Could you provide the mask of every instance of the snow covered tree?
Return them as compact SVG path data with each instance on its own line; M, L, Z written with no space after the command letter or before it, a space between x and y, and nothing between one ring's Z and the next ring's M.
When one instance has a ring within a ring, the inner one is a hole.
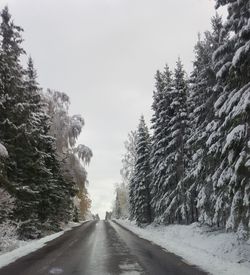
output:
M8 159L8 154L7 150L4 145L0 143L0 186L5 184L6 185L7 180L6 175L5 164L7 157Z
M166 204L164 198L163 200L164 195L167 191L168 187L166 183L169 177L168 170L170 167L170 162L171 156L170 152L171 144L171 138L169 126L169 123L172 117L172 113L173 111L170 105L172 97L173 83L172 74L167 65L166 65L163 73L157 71L155 78L156 82L156 90L153 96L153 103L152 108L154 112L151 122L153 131L152 141L151 160L151 167L152 171L150 188L151 198L152 215L155 221L161 222L161 218L164 212Z
M169 124L168 123L169 131L168 137L169 135L167 166L168 177L165 182L166 186L166 191L163 198L165 206L165 210L162 216L162 221L165 223L182 222L184 214L183 207L185 207L185 187L183 181L185 174L185 170L187 159L187 150L186 146L187 134L187 94L188 88L182 63L178 58L174 74L173 89L171 92L170 111L171 109Z
M4 222L9 219L9 216L12 212L14 205L14 198L10 196L10 195L7 191L2 188L0 188L0 206L1 204L0 212L0 224Z
M5 187L10 194L15 194L16 200L14 214L16 221L32 220L35 228L37 220L35 193L35 190L31 190L30 185L31 175L33 171L31 167L35 166L34 159L36 154L35 150L30 143L32 141L29 137L29 129L28 125L32 125L32 118L30 118L31 108L31 102L26 100L30 97L26 94L24 77L25 72L21 65L20 58L24 51L21 47L22 40L21 35L22 29L13 23L7 7L1 11L1 17L2 21L0 27L1 44L0 55L0 90L1 94L0 117L0 138L8 150L9 156L6 162L6 171L8 179L8 183ZM26 171L30 168L29 172Z
M128 138L125 142L125 154L123 155L122 162L122 168L120 172L122 179L123 192L126 199L126 203L123 204L124 208L122 211L124 213L124 217L128 217L128 215L131 220L135 217L134 216L135 203L133 195L134 193L134 188L132 180L134 175L136 159L137 155L136 151L137 133L136 131L131 131L128 136Z
M86 199L85 185L86 181L86 171L83 166L89 163L92 153L88 147L81 145L75 146L76 140L81 131L83 120L80 116L68 116L67 112L59 122L64 123L63 119L66 118L66 128L56 124L58 135L56 139L52 136L53 130L53 118L48 111L49 104L38 85L32 59L29 57L27 70L21 64L21 56L25 53L21 46L22 40L21 34L22 28L16 26L12 20L7 7L1 11L0 40L0 136L1 144L0 149L5 155L8 150L8 156L3 164L1 155L0 178L1 195L14 201L14 205L11 209L11 216L12 222L16 223L19 237L23 239L39 237L49 231L58 231L63 222L67 222L72 218L73 200L77 193L82 192L81 198ZM67 160L62 159L66 147ZM68 97L64 93L63 105ZM1 205L0 213L4 206ZM63 165L64 161L68 163Z
M150 166L147 171L151 170L151 175L147 174L142 164L146 158L142 158L139 151L139 144L143 144L142 131L137 133L136 160L130 183L129 193L132 217L139 223L144 223L139 220L147 215L142 214L143 197L140 187L146 175L149 179L151 212L151 220L161 223L190 223L196 221L227 229L244 231L244 236L249 237L250 217L250 125L250 24L249 1L239 0L216 0L217 7L228 6L228 18L224 24L221 17L217 14L211 20L213 30L205 32L203 37L200 36L195 48L195 55L194 68L188 83L180 60L178 60L173 78L167 65L163 72L156 72L156 90L153 96L153 112L152 125L153 133Z
M183 66L180 59L178 59L175 70L174 79L174 88L172 93L173 95L173 100L171 104L175 113L170 123L172 132L172 136L176 143L175 147L176 151L175 159L176 163L176 171L177 181L179 181L183 178L185 170L185 152L186 148L185 147L185 139L187 136L186 130L187 128L187 93L188 89L186 80L185 79L185 71L183 70Z
M55 139L56 146L57 158L60 164L60 168L64 179L67 182L71 182L72 188L76 190L74 203L78 202L77 197L80 201L75 206L77 207L81 218L85 215L81 210L83 205L88 205L87 201L84 200L87 199L86 185L87 183L87 174L85 166L89 164L92 156L92 151L87 146L80 144L76 146L76 142L81 132L84 125L84 119L79 115L70 116L68 112L69 110L70 100L67 94L56 91L49 90L45 96L44 99L48 106L46 111L51 118L51 126L49 132Z
M84 125L84 120L81 115L76 115L70 116L68 112L69 112L70 100L68 96L64 93L56 91L48 90L47 94L46 94L44 99L48 104L47 111L52 120L52 124L50 130L51 135L55 138L56 144L56 150L61 161L70 153L74 154L85 164L89 164L92 154L91 149L84 145L80 145L76 146L76 142L81 132Z
M112 212L112 217L116 218L117 219L121 219L128 218L129 214L128 207L128 191L127 187L124 182L121 183L116 185L115 192L116 195L114 205Z
M88 219L88 216L90 212L91 204L91 198L90 200L88 192L86 188L79 188L79 190L77 196L79 200L79 207L78 205L79 212L79 218L80 220L84 220Z
M14 200L7 191L3 189L3 187L4 185L6 189L7 184L7 180L8 180L6 176L5 165L6 158L8 157L8 153L5 147L0 143L0 207L0 223L3 223L9 216L12 211L14 204Z
M135 189L132 180L134 175L137 153L136 151L137 133L136 131L131 131L128 135L128 139L124 142L125 148L125 152L122 159L122 167L120 171L120 174L122 178L122 182L116 185L115 192L116 196L112 212L112 217L117 218L129 218L133 221L135 213L134 211L135 207L135 202L134 195Z
M132 177L131 184L133 188L130 192L130 196L134 202L134 217L138 225L149 224L151 221L150 193L149 189L150 179L150 152L151 148L149 132L144 120L143 116L142 116L139 124L137 132L136 152L137 158L136 156L135 170Z
M214 116L213 106L216 99L216 94L213 88L216 83L216 73L212 59L213 52L227 39L227 34L221 32L223 26L221 17L217 14L211 19L212 31L205 31L203 40L199 35L199 39L195 47L195 59L192 66L194 66L190 81L190 92L188 100L189 114L189 124L190 132L188 142L190 149L190 159L187 174L185 180L187 187L186 195L188 203L187 206L187 210L190 222L196 221L199 219L200 221L211 225L213 212L211 207L213 190L211 179L207 176L213 167L212 163L208 157L207 158L209 147L205 146L209 136L213 131L213 127L209 124Z
M156 77L156 91L153 98L154 99L152 108L154 112L152 120L152 127L154 131L152 138L151 165L152 171L152 175L150 187L151 197L151 205L152 205L154 221L161 223L172 223L176 221L181 222L183 218L184 214L183 208L186 207L184 179L187 160L187 150L186 146L187 136L187 84L182 64L179 58L176 64L176 68L173 76L167 65L162 73L157 72Z
M249 129L250 85L249 81L250 71L249 67L250 61L250 26L249 1L227 1L217 0L217 7L224 5L228 5L228 18L221 33L225 32L230 33L229 39L222 44L213 54L213 59L217 73L217 84L214 89L217 91L217 100L214 105L215 117L213 121L214 129L214 133L210 135L209 140L212 140L210 147L210 153L217 157L214 170L210 175L213 185L215 196L213 223L231 229L236 230L240 227L249 232L250 210L250 205L249 200L250 192L249 177L250 179L249 154L249 142L250 134Z
M136 143L137 135L136 131L131 131L128 135L128 139L126 140L124 144L125 146L125 154L123 155L122 162L122 167L120 173L122 177L123 181L128 186L133 175L134 171L135 164L136 160Z

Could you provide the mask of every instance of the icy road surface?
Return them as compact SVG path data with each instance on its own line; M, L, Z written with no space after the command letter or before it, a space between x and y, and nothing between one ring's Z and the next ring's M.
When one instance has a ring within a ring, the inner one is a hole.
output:
M184 263L181 258L163 250L160 247L138 237L114 222L100 221L89 221L78 227L65 233L58 238L50 242L44 247L30 254L19 259L15 262L0 269L0 275L43 275L47 274L84 275L114 275L118 274L127 275L150 274L155 275L205 275L206 273L193 266Z

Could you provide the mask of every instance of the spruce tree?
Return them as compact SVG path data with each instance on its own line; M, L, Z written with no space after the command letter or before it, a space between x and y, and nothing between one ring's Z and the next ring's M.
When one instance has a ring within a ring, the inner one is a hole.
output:
M250 208L249 200L250 190L249 182L250 174L249 161L250 157L249 140L249 112L249 97L250 85L249 80L250 72L249 68L250 60L250 34L249 21L250 17L249 10L249 1L223 1L217 0L217 7L227 5L228 7L228 17L222 32L231 33L230 37L214 52L213 59L217 72L217 84L215 88L217 92L217 100L214 105L215 112L214 129L217 134L216 138L212 141L211 146L216 149L215 154L217 158L214 171L209 175L212 179L215 192L215 198L213 222L219 226L226 226L226 228L236 230L239 228L243 228L245 232L249 232Z
M75 193L73 185L71 181L63 179L59 161L57 160L55 146L55 140L49 134L51 119L46 113L46 104L42 99L42 95L36 80L37 76L36 72L34 68L32 59L29 58L27 71L26 72L26 86L27 100L31 106L29 115L31 123L29 126L29 138L33 141L32 148L36 149L35 161L33 161L33 167L28 167L29 171L34 170L34 177L29 178L31 183L36 177L37 199L37 210L38 218L42 226L41 230L60 230L60 222L66 222L70 219L70 215L72 207L72 198Z
M164 218L170 219L171 222L176 221L179 223L184 219L186 222L187 216L186 211L186 199L185 195L186 187L184 183L184 179L186 170L187 160L187 155L188 151L186 146L187 136L187 101L188 89L187 82L185 78L185 72L182 64L180 59L178 59L175 70L174 75L174 84L173 90L171 94L172 98L171 103L172 117L169 123L169 127L171 135L172 159L172 166L168 173L171 177L171 181L169 182L169 186L167 208L164 214Z
M165 183L168 177L168 161L170 146L171 138L169 134L169 124L171 117L172 113L172 109L170 108L171 96L173 85L172 74L167 65L166 65L163 73L157 71L155 78L156 82L156 90L153 96L153 103L152 108L154 113L151 121L152 123L153 134L152 139L151 162L151 167L152 171L151 178L150 191L151 195L152 217L157 222L161 222L161 217L164 211L165 205L164 198L163 200L164 195L167 191L168 186Z
M212 58L213 53L227 38L227 34L221 32L223 27L222 22L222 18L217 14L211 19L212 31L205 31L203 40L199 35L199 39L195 47L195 59L193 63L193 71L190 80L190 92L188 100L189 110L189 118L190 132L188 142L190 149L190 159L186 178L188 206L188 213L190 222L196 221L199 219L200 221L211 225L213 212L212 209L213 187L211 179L207 176L213 168L213 163L210 159L211 157L208 153L210 147L206 145L209 136L213 131L212 123L210 124L214 117L213 105L214 105L216 98L216 93L213 88L216 83L216 73Z
M25 72L20 63L20 57L24 52L20 45L22 41L21 34L22 29L13 23L7 7L5 7L1 13L1 17L2 21L0 26L1 44L0 69L1 91L0 122L1 128L0 137L9 152L9 157L6 163L6 169L8 180L7 190L16 197L16 203L14 211L15 220L23 226L28 219L36 226L38 219L36 211L36 190L31 188L30 183L30 176L33 172L32 167L32 159L35 153L28 137L29 129L28 130L30 106L26 95L24 79Z
M128 194L129 200L129 219L131 220L135 220L136 216L135 205L136 207L136 196L135 198L136 191L136 187L134 179L134 174L131 178L129 186L129 190Z
M182 218L187 214L182 210L186 207L185 196L185 188L183 180L185 176L185 168L187 161L187 150L186 146L187 136L187 83L185 79L185 73L181 61L178 59L174 75L174 80L167 65L163 73L157 72L156 79L156 87L157 91L154 94L154 99L153 106L154 114L152 120L153 128L151 164L152 168L152 176L150 188L151 190L152 204L154 215L154 221L162 223L172 223L176 221L181 222Z
M137 132L138 136L137 137L136 152L137 157L135 165L135 171L132 180L133 187L134 207L135 207L134 212L134 216L137 223L140 226L151 222L150 194L149 190L150 178L150 138L146 124L143 117L141 117Z

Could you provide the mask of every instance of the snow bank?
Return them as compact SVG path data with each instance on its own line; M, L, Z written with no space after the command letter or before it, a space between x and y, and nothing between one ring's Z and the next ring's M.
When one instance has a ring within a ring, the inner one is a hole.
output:
M5 253L15 249L27 243L27 242L19 240L18 239L16 232L16 227L10 223L9 222L5 222L0 224L0 255L3 253ZM1 204L1 200L0 202Z
M215 275L245 275L250 274L250 241L246 242L240 242L235 233L224 233L220 231L213 231L208 227L202 227L197 223L190 225L178 225L160 226L150 225L145 228L140 228L135 225L135 223L125 220L118 220L117 222L138 235L143 238L149 240L182 257L188 262L194 264Z
M59 237L64 234L64 232L71 230L74 227L81 225L82 223L78 223L70 222L65 226L64 230L37 240L27 241L21 241L14 238L10 238L9 240L5 240L5 242L11 245L7 248L9 249L13 248L17 248L9 252L0 255L0 268L9 264L24 256L41 248L46 245L46 243L54 239ZM88 221L84 221L83 223L84 223Z
M1 255L0 258L0 268L11 263L12 262L16 261L17 259L26 255L37 250L38 249L43 247L46 243L47 242L52 240L60 236L65 232L63 231L56 233L37 240L29 241L26 242L22 241L17 241L17 245L20 245L20 247L12 251Z

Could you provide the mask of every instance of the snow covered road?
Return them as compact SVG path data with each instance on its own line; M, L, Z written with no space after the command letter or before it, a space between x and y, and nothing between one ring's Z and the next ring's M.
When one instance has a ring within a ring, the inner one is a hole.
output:
M159 275L163 274L176 275L201 275L205 273L192 266L185 263L178 257L173 254L166 252L156 245L140 238L114 222L100 221L90 221L70 231L66 232L58 238L50 242L42 248L30 254L19 259L15 262L7 266L0 269L0 275L43 275L47 274L104 275L114 275L118 274L129 275L146 274Z

